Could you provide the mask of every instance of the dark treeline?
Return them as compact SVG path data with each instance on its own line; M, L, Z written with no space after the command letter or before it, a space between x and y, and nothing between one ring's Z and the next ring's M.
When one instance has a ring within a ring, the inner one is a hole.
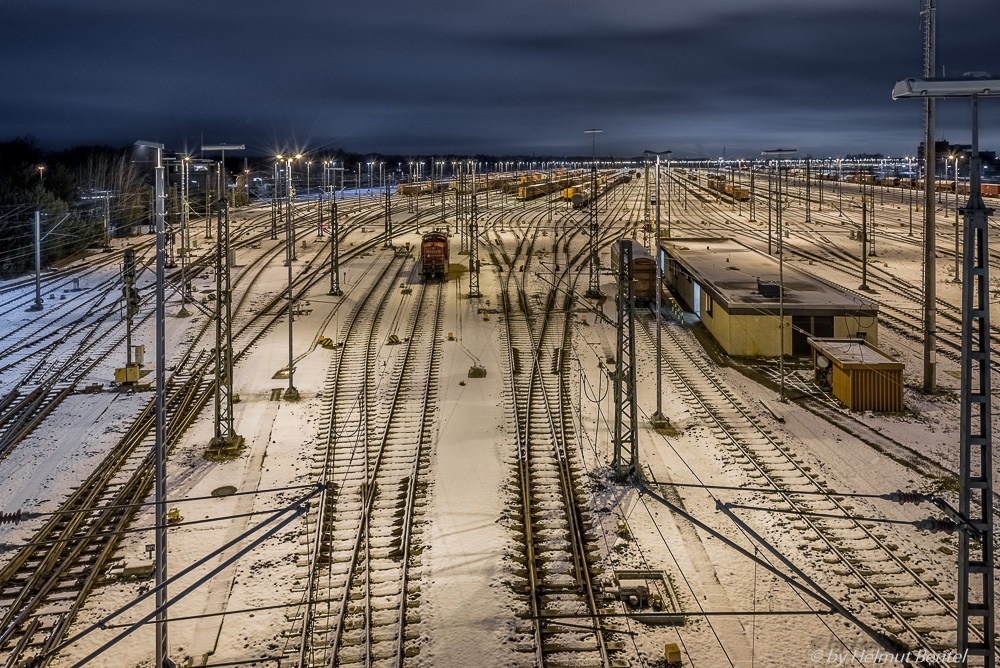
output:
M16 276L34 270L34 212L41 212L43 266L49 267L88 248L107 246L112 238L129 236L150 230L153 164L148 156L138 157L133 147L79 146L57 152L43 149L34 137L26 136L0 142L0 279ZM297 193L318 193L325 178L327 187L365 187L370 181L379 186L409 180L417 163L423 163L418 172L423 178L452 175L455 163L470 159L480 163L480 169L498 170L506 162L508 168L527 169L529 165L540 166L550 158L535 156L394 155L373 153L363 154L336 149L307 153L293 163L292 178ZM191 156L186 206L192 218L198 218L215 209L221 185L232 207L272 197L276 156L226 155L225 185L219 181L216 155ZM167 225L174 230L181 211L180 156L168 149L164 154L167 170ZM323 161L334 161L335 170L323 172Z
M132 163L131 148L121 149L99 146L82 146L58 152L44 151L31 136L0 142L0 276L5 278L22 274L33 268L34 216L36 211L41 213L43 242L42 246L43 264L50 265L75 254L88 247L99 247L105 244L107 231L116 237L130 232L148 216L149 196L141 166Z

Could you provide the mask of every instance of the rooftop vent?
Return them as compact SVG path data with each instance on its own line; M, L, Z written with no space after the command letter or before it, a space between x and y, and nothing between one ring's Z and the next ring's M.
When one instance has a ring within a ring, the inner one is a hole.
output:
M760 295L766 298L771 298L775 299L779 298L780 290L778 283L771 281L763 281L758 278L757 281L757 289Z

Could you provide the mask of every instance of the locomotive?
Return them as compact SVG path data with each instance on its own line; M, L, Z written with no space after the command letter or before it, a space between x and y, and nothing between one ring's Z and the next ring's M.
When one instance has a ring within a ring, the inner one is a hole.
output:
M449 242L448 237L445 233L438 231L432 231L424 234L421 241L421 275L426 278L445 278L449 265Z

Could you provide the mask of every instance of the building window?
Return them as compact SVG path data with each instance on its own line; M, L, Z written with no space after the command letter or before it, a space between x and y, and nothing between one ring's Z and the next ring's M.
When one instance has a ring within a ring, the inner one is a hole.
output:
M708 316L711 317L713 316L713 311L714 301L711 295L706 294L706 306L705 311Z

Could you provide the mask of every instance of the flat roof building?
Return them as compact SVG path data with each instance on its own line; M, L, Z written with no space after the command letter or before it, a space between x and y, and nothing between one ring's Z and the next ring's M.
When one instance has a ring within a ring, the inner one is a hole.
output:
M822 386L828 386L834 396L845 404L851 411L863 411L898 412L904 410L903 377L904 365L876 347L857 339L810 339L809 344L813 350L815 380Z
M781 349L778 323L780 307L778 259L729 238L672 238L660 242L664 279L687 308L697 314L706 328L727 353L734 356L779 356ZM786 355L810 355L809 337L840 338L862 338L877 346L877 323L878 307L854 292L832 284L786 262L783 269L784 301L784 348Z

